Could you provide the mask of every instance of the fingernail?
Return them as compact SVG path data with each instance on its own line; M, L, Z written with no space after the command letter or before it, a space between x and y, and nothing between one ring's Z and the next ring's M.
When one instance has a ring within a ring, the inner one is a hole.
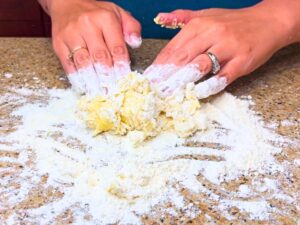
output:
M215 94L216 94L221 91L227 86L228 82L226 77L223 77L215 76L210 78L209 79L198 84L197 84L195 88L196 94L199 99L203 99Z
M163 17L158 17L158 19L159 23L163 23L165 20L165 18Z
M160 24L161 18L158 16L157 15L154 19L155 24Z
M130 45L131 48L138 48L140 47L142 43L142 39L141 36L138 35L134 33L129 36L127 36L127 41L126 39L126 35L125 38L126 42Z

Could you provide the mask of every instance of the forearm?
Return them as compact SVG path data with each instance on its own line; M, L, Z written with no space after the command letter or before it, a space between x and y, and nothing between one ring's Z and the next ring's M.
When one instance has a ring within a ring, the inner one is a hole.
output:
M286 39L284 45L286 45L297 42L300 42L300 1L298 0L263 0L263 1L255 6L255 8L263 8L262 12L269 14L275 18L277 18L276 22L277 22L282 25L282 32L286 32Z
M75 3L82 1L97 1L95 0L61 0L37 0L45 12L46 12L50 17L53 11L57 11L57 9L62 7L69 6Z

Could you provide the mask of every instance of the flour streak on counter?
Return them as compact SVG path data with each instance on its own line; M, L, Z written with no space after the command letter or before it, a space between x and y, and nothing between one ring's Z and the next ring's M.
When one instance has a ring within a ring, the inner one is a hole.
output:
M6 118L0 120L5 124L9 124L13 129L0 137L0 150L8 152L8 157L0 157L1 163L8 163L9 167L0 169L2 174L17 170L17 176L2 176L0 189L3 203L0 210L7 212L0 217L1 223L13 224L23 222L42 224L53 224L66 210L71 209L73 224L141 224L145 214L151 217L177 216L182 212L188 219L193 219L202 213L198 203L188 201L182 192L182 188L194 195L207 196L198 200L207 203L214 203L214 211L219 212L228 222L235 217L229 212L234 207L247 214L250 219L267 220L276 210L271 207L266 198L258 197L261 190L274 192L278 196L289 201L293 198L282 193L274 180L259 180L258 176L266 174L271 176L284 172L284 166L275 160L273 154L279 154L290 142L264 127L263 122L249 109L251 101L240 100L229 94L225 93L208 103L203 104L201 110L212 122L207 130L199 132L188 140L180 138L174 133L163 133L135 148L128 137L118 137L108 133L94 137L79 118L76 113L78 96L69 90L48 90L32 91L28 89L11 90L6 95L0 97L0 107L15 108L14 111L8 113ZM33 207L25 207L21 204L27 201L30 194L40 183L40 179L42 175L47 175L45 186L62 194L52 198L45 203L41 202ZM233 182L243 176L257 177L256 181L247 185L243 184L235 191L223 190L218 193L206 185L221 186L225 182ZM247 198L256 196L255 202L249 202ZM13 183L17 183L17 187L6 188ZM14 158L10 153L17 153ZM13 127L9 121L14 121ZM212 218L207 213L206 218Z

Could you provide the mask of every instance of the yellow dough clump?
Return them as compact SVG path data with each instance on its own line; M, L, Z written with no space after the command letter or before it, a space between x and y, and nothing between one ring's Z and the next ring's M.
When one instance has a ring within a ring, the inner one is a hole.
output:
M115 134L121 135L125 135L129 133L142 141L149 137L153 137L164 131L172 131L181 137L186 137L191 135L198 130L206 128L206 119L204 115L200 113L200 103L192 91L193 85L188 85L185 90L178 90L171 96L163 98L152 88L149 81L143 76L133 71L118 82L117 92L111 95L105 96L98 96L91 99L85 97L81 99L79 106L79 110L82 114L87 126L93 130L97 134L109 131Z

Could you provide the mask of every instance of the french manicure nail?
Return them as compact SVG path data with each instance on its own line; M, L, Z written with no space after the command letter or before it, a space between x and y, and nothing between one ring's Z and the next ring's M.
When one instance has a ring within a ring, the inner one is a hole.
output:
M134 48L137 48L141 46L142 42L142 40L141 36L140 36L136 34L131 34L128 39L128 45L129 43L130 47Z
M227 79L226 77L221 77L216 76L209 78L209 79L198 84L195 87L196 94L199 99L203 99L215 94L216 94L224 89L227 85L228 84Z

